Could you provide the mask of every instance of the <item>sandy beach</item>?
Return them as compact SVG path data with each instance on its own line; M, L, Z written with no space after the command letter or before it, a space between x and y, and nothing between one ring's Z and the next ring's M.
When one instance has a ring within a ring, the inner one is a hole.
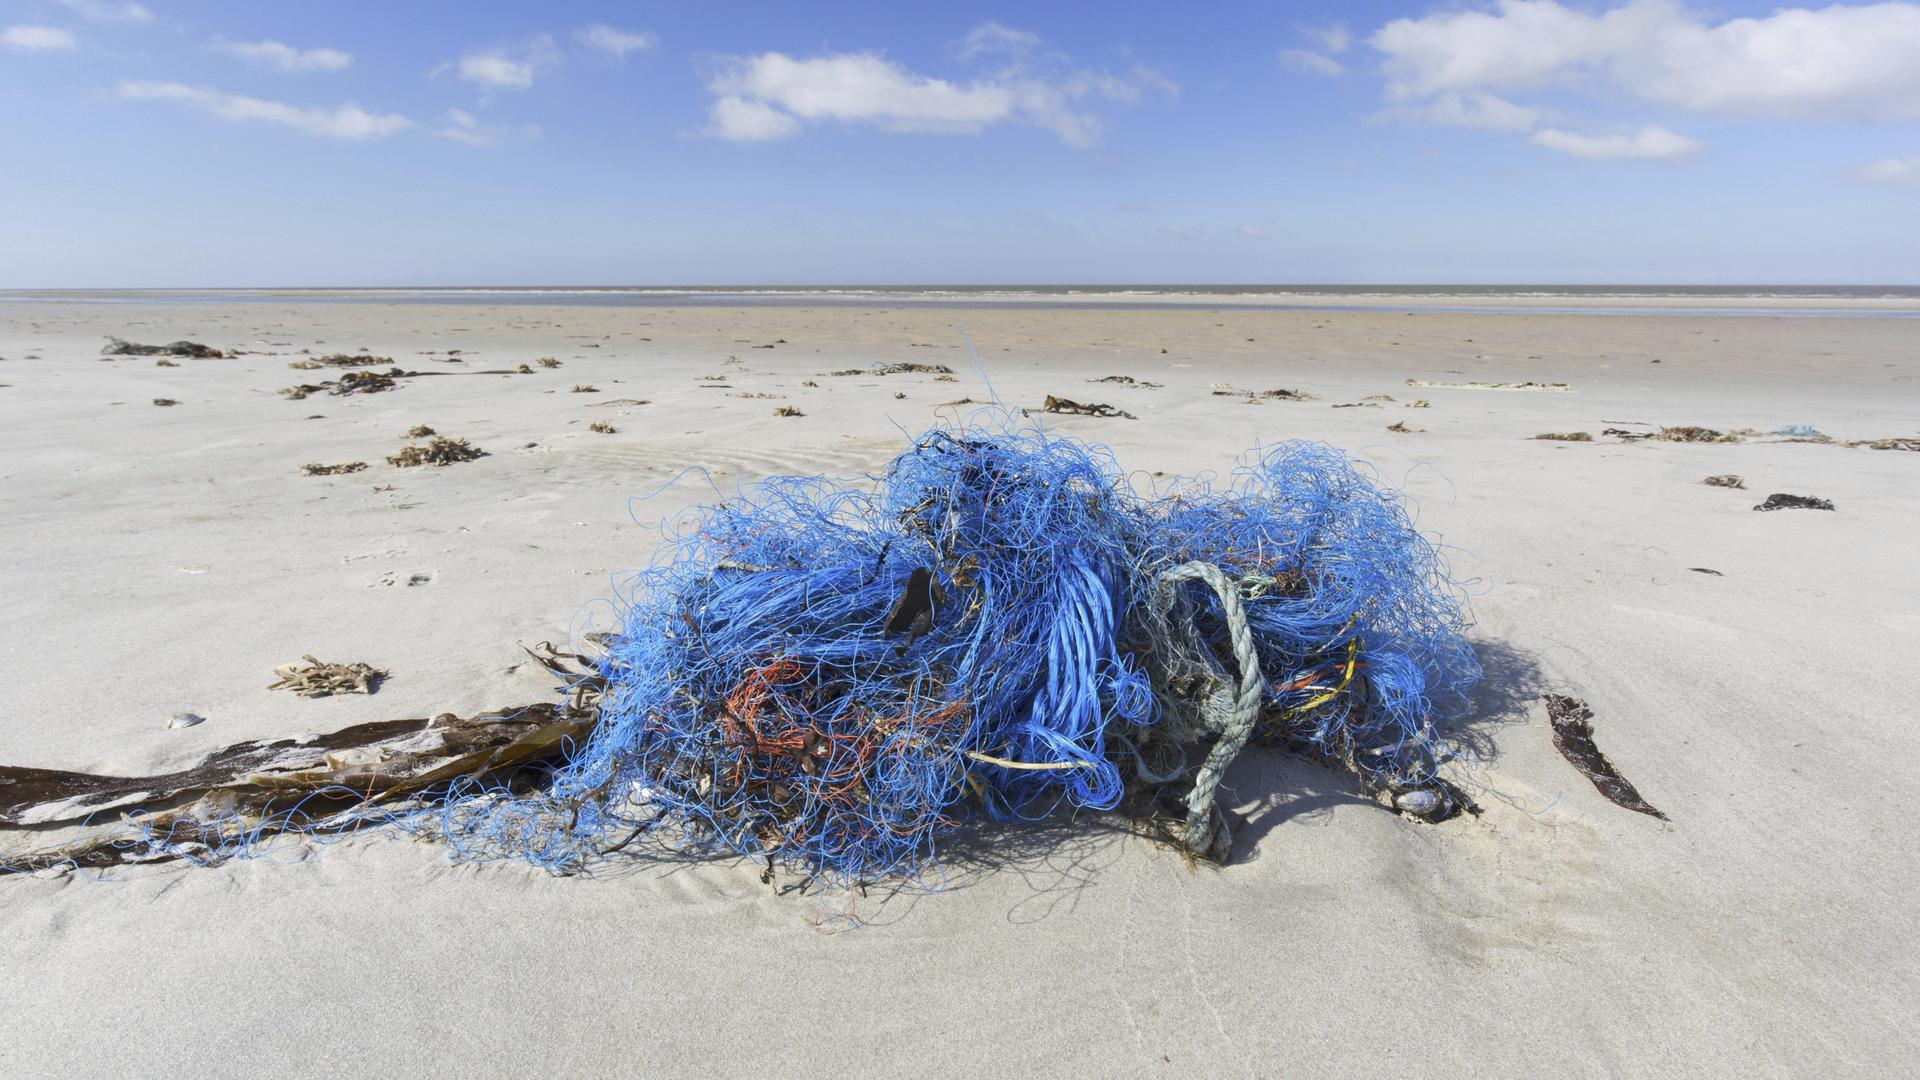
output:
M1901 766L1917 748L1908 693L1920 666L1920 455L1761 435L1725 445L1625 440L1602 433L1687 425L1768 432L1803 423L1840 441L1920 435L1920 319L1236 309L1075 310L1056 306L651 307L255 302L89 304L27 299L0 312L0 762L129 775L183 767L227 743L539 699L553 683L518 647L611 629L619 575L646 562L661 518L767 474L871 475L925 427L994 400L1037 409L1048 394L1115 405L1136 419L1035 415L1050 429L1106 443L1138 477L1226 469L1249 447L1297 438L1334 444L1404 490L1470 590L1484 680L1467 729L1480 816L1421 826L1362 798L1344 777L1270 749L1250 750L1227 777L1226 800L1248 820L1226 868L1200 867L1099 817L970 834L944 855L945 890L872 888L862 897L779 894L745 861L668 862L567 879L518 864L457 864L437 845L377 835L317 848L291 840L252 862L0 879L1 998L15 1076L260 1075L848 1074L1129 1076L1900 1075L1920 1067L1911 1003L1920 978L1920 852ZM1670 822L1613 806L1554 750L1541 701L1547 691L1588 701L1600 747ZM288 399L279 390L340 374L287 367L307 356L364 349L416 374L385 393ZM310 700L267 690L274 667L307 655L369 662L391 673L377 693ZM437 470L388 466L416 424L469 441L488 456ZM237 350L231 359L102 358L107 336ZM951 365L956 379L826 373L901 361ZM1772 492L1821 497L1837 509L1752 512ZM1249 402L1245 390L1302 390L1311 400ZM63 834L5 832L13 852ZM309 477L302 466L356 463L357 473ZM1543 432L1589 432L1591 443L1534 440ZM1732 472L1744 490L1701 483Z

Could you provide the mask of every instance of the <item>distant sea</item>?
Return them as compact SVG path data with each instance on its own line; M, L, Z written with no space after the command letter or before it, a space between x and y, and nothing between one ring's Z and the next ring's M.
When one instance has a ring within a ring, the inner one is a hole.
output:
M640 307L947 307L1028 306L1065 309L1209 309L1433 311L1594 314L1705 314L1818 317L1920 317L1920 286L1906 285L1236 285L974 285L373 287L249 289L34 290L0 291L0 301L53 301L107 303L337 303Z

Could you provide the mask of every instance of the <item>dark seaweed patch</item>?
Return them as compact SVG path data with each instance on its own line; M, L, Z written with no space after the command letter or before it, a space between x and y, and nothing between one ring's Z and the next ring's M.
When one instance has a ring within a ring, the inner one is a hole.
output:
M1624 778L1598 748L1593 739L1590 708L1583 702L1568 695L1544 695L1553 732L1554 744L1564 758L1589 779L1602 794L1619 806L1668 821L1667 816L1644 800L1631 783Z

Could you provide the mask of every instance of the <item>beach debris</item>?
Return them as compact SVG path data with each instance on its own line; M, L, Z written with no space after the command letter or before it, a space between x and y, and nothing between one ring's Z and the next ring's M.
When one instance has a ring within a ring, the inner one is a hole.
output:
M1810 424L1801 423L1784 425L1775 429L1774 434L1809 440L1826 438Z
M189 728L205 722L205 717L189 711L183 711L172 714L164 725L164 729L175 730Z
M641 399L621 398L619 399L611 399L590 403L588 407L629 406L642 406L650 404L650 399Z
M152 399L153 406L168 407L175 406L180 403L175 399L161 397Z
M1403 433L1423 433L1425 429L1409 427L1404 421L1398 421L1393 424L1388 426L1386 430L1390 432Z
M364 462L357 461L339 464L321 464L311 463L303 465L300 471L303 476L319 476L349 474L363 471L369 466Z
M442 466L473 460L488 455L485 451L470 445L466 439L436 436L426 445L408 445L386 459L389 464L397 467Z
M1430 408L1430 402L1426 399L1416 399L1406 403L1405 407L1410 408L1422 408L1420 409Z
M280 390L278 394L291 400L301 400L314 393L325 392L335 396L381 392L395 388L398 384L396 380L407 375L401 368L393 367L384 373L362 370L345 371L338 379L325 381L317 384L302 384Z
M598 387L588 384L576 384L570 388L570 393L599 393Z
M947 365L910 362L876 362L866 368L858 368L833 371L826 374L836 377L871 375L879 376L908 373L943 375L953 375L953 369Z
M1739 489L1745 487L1743 478L1736 474L1719 474L1707 476L1701 483L1710 486Z
M1161 388L1163 384L1142 380L1126 375L1110 375L1104 377L1086 380L1091 383L1103 383L1114 384L1146 389Z
M1361 399L1364 402L1394 402L1396 399L1389 395L1383 394L1375 394L1366 396Z
M310 654L302 657L303 663L289 663L274 668L276 679L267 689L288 689L302 697L313 698L350 693L371 695L388 673L362 662L346 664L321 662Z
M142 356L161 355L197 358L232 358L235 354L230 350L225 351L202 344L183 340L163 345L144 345L109 336L109 344L102 349L102 356Z
M538 357L535 362L539 367L550 369L555 369L562 366L562 362L555 357L551 356Z
M1615 427L1609 427L1602 430L1602 435L1619 438L1623 441L1638 441L1652 438L1652 432L1637 432Z
M1692 425L1663 427L1649 437L1656 441L1699 443L1736 443L1742 441L1740 435Z
M1545 699L1554 745L1565 759L1590 780L1601 794L1617 805L1665 821L1667 816L1647 802L1604 755L1594 742L1591 711L1585 702L1567 695L1546 694Z
M743 399L775 399L781 396L770 392L742 391L732 396Z
M181 366L177 362L167 358L161 357L155 361L155 367L177 367Z
M1767 512L1785 509L1799 508L1830 511L1836 510L1834 503L1826 499L1816 497L1776 493L1770 495L1760 504L1754 506L1752 510Z
M1339 403L1334 404L1329 407L1336 409L1342 409L1364 407L1368 407L1377 408L1381 407L1378 403L1362 401L1363 402Z
M1690 571L1713 576L1724 576L1721 572L1715 569L1700 567L1688 567Z
M903 392L896 392L893 396L895 400L904 400L908 396Z
M1137 419L1134 415L1107 404L1099 403L1082 403L1050 394L1045 397L1041 411L1048 413L1114 418Z
M348 368L393 365L392 357L378 356L363 353L359 354L336 353L330 355L290 362L287 366L292 369L311 370L331 367Z
M1892 437L1870 440L1857 440L1844 442L1840 444L1847 447L1862 447L1878 450L1888 450L1920 452L1920 437Z
M951 374L941 374L933 377L932 381L939 382L953 383L958 382L957 377Z
M803 380L803 381L800 385L804 388L818 388L819 384L815 381L811 379Z
M437 433L432 427L424 424L412 426L403 437L411 439L420 438L429 438Z
M520 374L530 374L534 373L533 368L524 362L517 366L515 373Z
M777 407L772 414L778 417L800 417L805 415L801 410L796 407L789 405Z
M609 422L605 421L594 421L588 425L588 430L592 432L604 434L612 434L617 433L617 428Z
M1314 400L1313 396L1302 391L1280 388L1261 390L1243 390L1226 383L1212 383L1209 388L1211 394L1215 396L1237 396L1245 393L1250 402L1256 403L1261 400L1284 400L1299 401Z
M495 709L466 719L446 712L429 719L401 719L358 724L306 740L249 740L215 751L187 769L153 776L125 777L0 765L0 826L18 829L119 818L121 824L60 847L0 860L3 870L29 873L56 868L102 868L189 858L203 865L246 854L272 835L289 831L318 835L366 828L366 809L395 805L468 781L485 790L506 790L506 781L561 762L593 733L603 680L586 657L556 651L546 642L528 653L568 683L566 699Z
M1556 382L1536 382L1532 381L1516 382L1442 382L1409 378L1404 381L1404 385L1417 388L1435 388L1516 391L1565 392L1570 390L1569 384Z
M1535 440L1542 440L1572 442L1593 442L1593 437L1590 433L1582 431L1572 431L1570 432L1549 432L1537 434L1531 438Z
M1222 775L1251 738L1340 767L1367 796L1431 821L1471 804L1437 772L1452 753L1443 733L1478 677L1459 590L1399 499L1332 447L1299 441L1261 448L1218 490L1199 477L1143 493L1106 447L1054 436L1005 416L998 425L937 426L900 453L876 481L773 477L698 512L631 590L605 656L567 668L560 655L534 657L562 677L571 702L493 714L473 754L444 754L445 718L361 726L304 743L240 744L178 775L124 779L17 769L0 775L0 817L97 814L108 833L4 866L97 865L187 856L204 863L261 852L261 837L280 831L317 835L373 825L448 840L460 858L520 857L559 874L583 871L637 842L772 861L839 885L924 873L964 819L1028 820L1055 806L1123 814L1197 858L1227 859L1234 821L1215 801ZM140 809L107 823L106 804ZM509 738L496 738L509 720L530 722Z

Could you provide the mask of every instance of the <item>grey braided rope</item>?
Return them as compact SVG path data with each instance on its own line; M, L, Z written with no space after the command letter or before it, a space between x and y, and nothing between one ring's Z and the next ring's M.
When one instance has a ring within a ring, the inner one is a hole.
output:
M1240 683L1231 708L1221 725L1218 739L1199 768L1186 801L1188 810L1184 841L1189 850L1202 856L1216 850L1223 859L1230 837L1223 822L1216 837L1213 813L1217 792L1227 766L1236 758L1250 737L1256 723L1265 686L1253 637L1235 582L1214 564L1193 560L1160 573L1155 584L1154 605L1162 618L1172 609L1180 583L1197 579L1210 587L1219 598L1228 627L1231 645L1240 671Z

